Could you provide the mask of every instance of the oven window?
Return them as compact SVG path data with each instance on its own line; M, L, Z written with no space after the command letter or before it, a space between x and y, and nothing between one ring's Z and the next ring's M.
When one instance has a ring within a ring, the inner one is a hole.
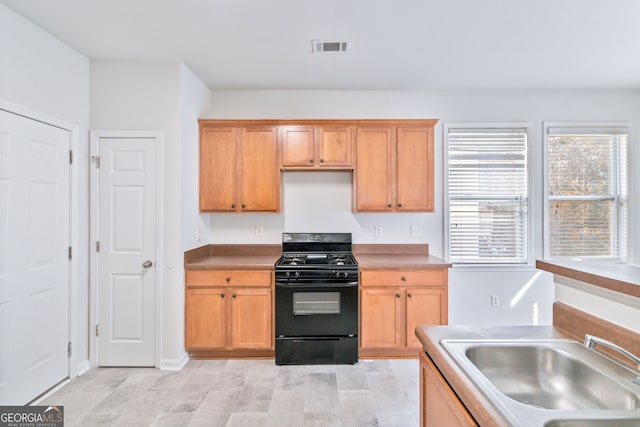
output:
M340 314L340 292L295 292L293 295L293 315L299 315L328 314Z

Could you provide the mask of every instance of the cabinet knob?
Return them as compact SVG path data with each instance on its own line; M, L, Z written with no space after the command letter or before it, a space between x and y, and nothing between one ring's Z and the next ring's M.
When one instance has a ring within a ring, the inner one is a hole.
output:
M396 295L397 298L400 298L401 296L398 292Z
M407 298L412 298L412 294L410 293L409 292L407 296L409 297Z
M232 294L232 298L236 299L234 298L236 298L236 294Z
M321 158L320 161L320 163L324 163L324 159Z
M390 208L393 206L390 204L388 204L387 207Z
M403 276L401 277L401 281L406 282L406 278L407 277Z
M234 209L235 209L236 205L235 204L231 204L231 208Z
M231 278L230 277L226 277L225 279L228 284L231 280Z
M402 208L402 204L400 202L398 205L399 208Z
M243 204L241 206L243 210L246 206L244 205L246 204Z
M221 298L224 298L225 296L224 292L223 294L222 292L220 295Z
M310 159L309 161L312 165L314 163L314 159Z

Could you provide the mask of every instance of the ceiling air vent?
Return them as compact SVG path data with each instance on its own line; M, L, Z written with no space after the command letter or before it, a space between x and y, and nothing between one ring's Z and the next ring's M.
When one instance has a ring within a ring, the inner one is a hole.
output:
M324 52L346 52L348 43L345 41L328 41L312 40L312 44L313 52L317 53Z

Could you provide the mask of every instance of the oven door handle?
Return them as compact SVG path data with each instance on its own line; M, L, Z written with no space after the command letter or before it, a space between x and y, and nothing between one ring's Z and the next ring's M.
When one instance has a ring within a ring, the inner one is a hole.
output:
M287 288L319 288L343 288L358 287L358 281L344 282L315 282L317 283L309 282L293 282L281 280L276 280L274 284L278 287Z

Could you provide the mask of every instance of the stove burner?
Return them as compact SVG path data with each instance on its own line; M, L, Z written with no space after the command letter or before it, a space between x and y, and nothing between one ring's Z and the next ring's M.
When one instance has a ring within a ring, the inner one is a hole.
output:
M294 266L298 265L302 265L306 264L307 260L307 256L303 255L283 255L283 257L282 264L286 265L290 265Z

